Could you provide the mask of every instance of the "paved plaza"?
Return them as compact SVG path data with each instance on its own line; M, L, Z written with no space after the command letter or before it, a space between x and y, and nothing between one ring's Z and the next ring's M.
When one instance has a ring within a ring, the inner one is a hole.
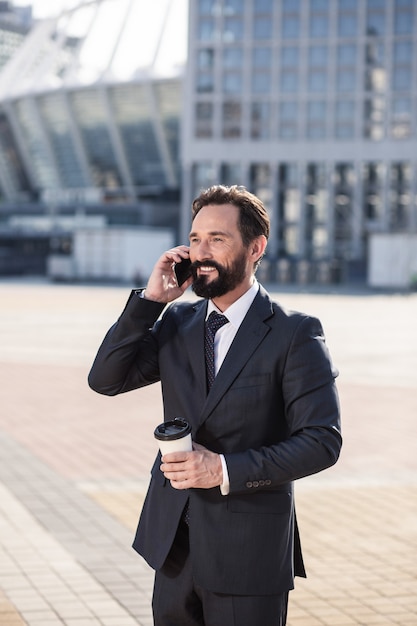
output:
M129 292L129 287L73 286L3 280L0 289L0 626L151 626L152 572L131 547L156 447L151 433L163 416L158 385L110 399L94 393L87 387L87 375L101 338L123 308ZM339 463L325 472L299 481L296 486L296 504L308 576L307 580L296 579L296 588L290 595L289 626L379 626L388 625L417 626L417 294L351 293L339 289L328 295L277 289L270 290L282 304L321 317L334 361L341 372L338 384L342 408L344 445Z

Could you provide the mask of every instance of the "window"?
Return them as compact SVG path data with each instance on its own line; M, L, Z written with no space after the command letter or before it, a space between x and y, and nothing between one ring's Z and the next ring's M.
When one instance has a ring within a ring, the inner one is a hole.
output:
M255 40L271 39L272 35L272 22L271 18L265 17L256 17L253 24L253 36Z
M237 138L241 136L241 106L240 102L234 101L227 101L223 103L222 111L223 119L223 137L228 139Z
M255 71L252 76L252 91L256 93L269 93L270 91L271 83L270 76L269 72L261 71Z
M282 39L291 39L298 38L300 33L300 20L298 16L294 16L283 16L282 21Z
M327 65L328 54L328 50L327 46L311 46L309 50L309 63L310 67L326 67Z
M357 34L357 20L356 16L348 14L343 14L339 16L338 23L338 30L339 36L344 37L355 37Z
M327 109L326 102L322 101L310 101L307 106L307 138L314 139L324 138L326 135L326 123Z
M318 93L319 92L325 92L327 88L327 75L326 71L320 70L313 70L309 72L308 79L308 88L310 92Z
M198 31L198 37L200 41L213 41L215 32L215 24L214 19L210 18L203 18L199 20Z
M340 92L347 92L355 90L356 84L356 72L352 69L339 69L337 73L336 81L337 91Z
M279 108L279 136L284 139L291 139L298 136L298 101L285 101L280 103Z
M199 102L196 104L195 117L195 136L198 138L209 138L213 136L213 104L210 102Z
M386 18L385 13L372 11L372 12L368 10L366 21L366 34L372 36L383 36L385 33L385 28Z
M329 30L329 19L327 15L314 15L314 14L310 16L309 33L311 38L323 38L327 37Z
M335 112L335 136L340 139L348 139L354 137L355 125L355 116L356 108L354 100L344 100L336 101Z
M412 114L412 102L410 98L394 98L391 107L391 117L390 134L395 139L406 139L410 137L412 132L411 126Z
M293 71L285 71L285 70L281 72L280 81L280 87L282 92L287 93L295 93L298 89L298 73Z
M271 65L272 55L271 48L263 47L255 47L252 52L252 64L254 68L269 68Z
M281 65L284 67L298 67L299 57L299 49L294 46L288 46L282 48L281 53Z
M241 47L227 47L223 49L223 66L226 68L238 68L242 67L243 63L243 52Z
M254 11L255 15L258 14L272 13L273 12L274 0L255 0L254 3Z
M235 71L225 71L223 74L223 92L231 94L232 93L236 94L242 92L242 76L241 72Z
M251 137L255 139L269 139L271 136L271 127L270 105L266 102L260 102L256 103L252 103L251 110Z
M240 41L243 36L243 24L242 19L238 18L231 17L229 18L225 18L224 23L223 37L223 41L227 43L228 42Z
M339 66L350 66L356 64L357 54L357 47L353 44L340 44L337 49L337 62Z

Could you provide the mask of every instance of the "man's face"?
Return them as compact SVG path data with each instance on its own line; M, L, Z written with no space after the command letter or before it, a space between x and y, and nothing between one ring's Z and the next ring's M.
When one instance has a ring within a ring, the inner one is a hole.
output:
M210 299L222 296L238 288L251 276L253 264L249 258L248 250L243 244L238 224L239 209L233 205L227 204L223 205L208 205L202 208L193 221L190 237L190 258L192 262L191 268L193 277L192 289L198 296Z

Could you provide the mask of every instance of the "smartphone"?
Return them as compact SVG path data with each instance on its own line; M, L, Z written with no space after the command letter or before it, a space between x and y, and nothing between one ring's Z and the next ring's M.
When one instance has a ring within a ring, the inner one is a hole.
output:
M191 263L190 259L185 259L180 262L175 264L174 269L178 285L181 286L191 275L191 268L190 270Z

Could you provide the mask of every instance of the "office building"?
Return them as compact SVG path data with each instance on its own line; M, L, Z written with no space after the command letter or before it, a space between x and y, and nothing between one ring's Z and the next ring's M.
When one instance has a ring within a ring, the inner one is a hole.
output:
M417 7L415 0L196 0L190 3L188 64L183 123L183 235L189 229L189 204L200 189L214 183L243 184L263 199L270 210L272 229L268 250L271 270L279 280L325 281L363 276L366 270L369 238L376 232L399 233L416 232L417 152Z

